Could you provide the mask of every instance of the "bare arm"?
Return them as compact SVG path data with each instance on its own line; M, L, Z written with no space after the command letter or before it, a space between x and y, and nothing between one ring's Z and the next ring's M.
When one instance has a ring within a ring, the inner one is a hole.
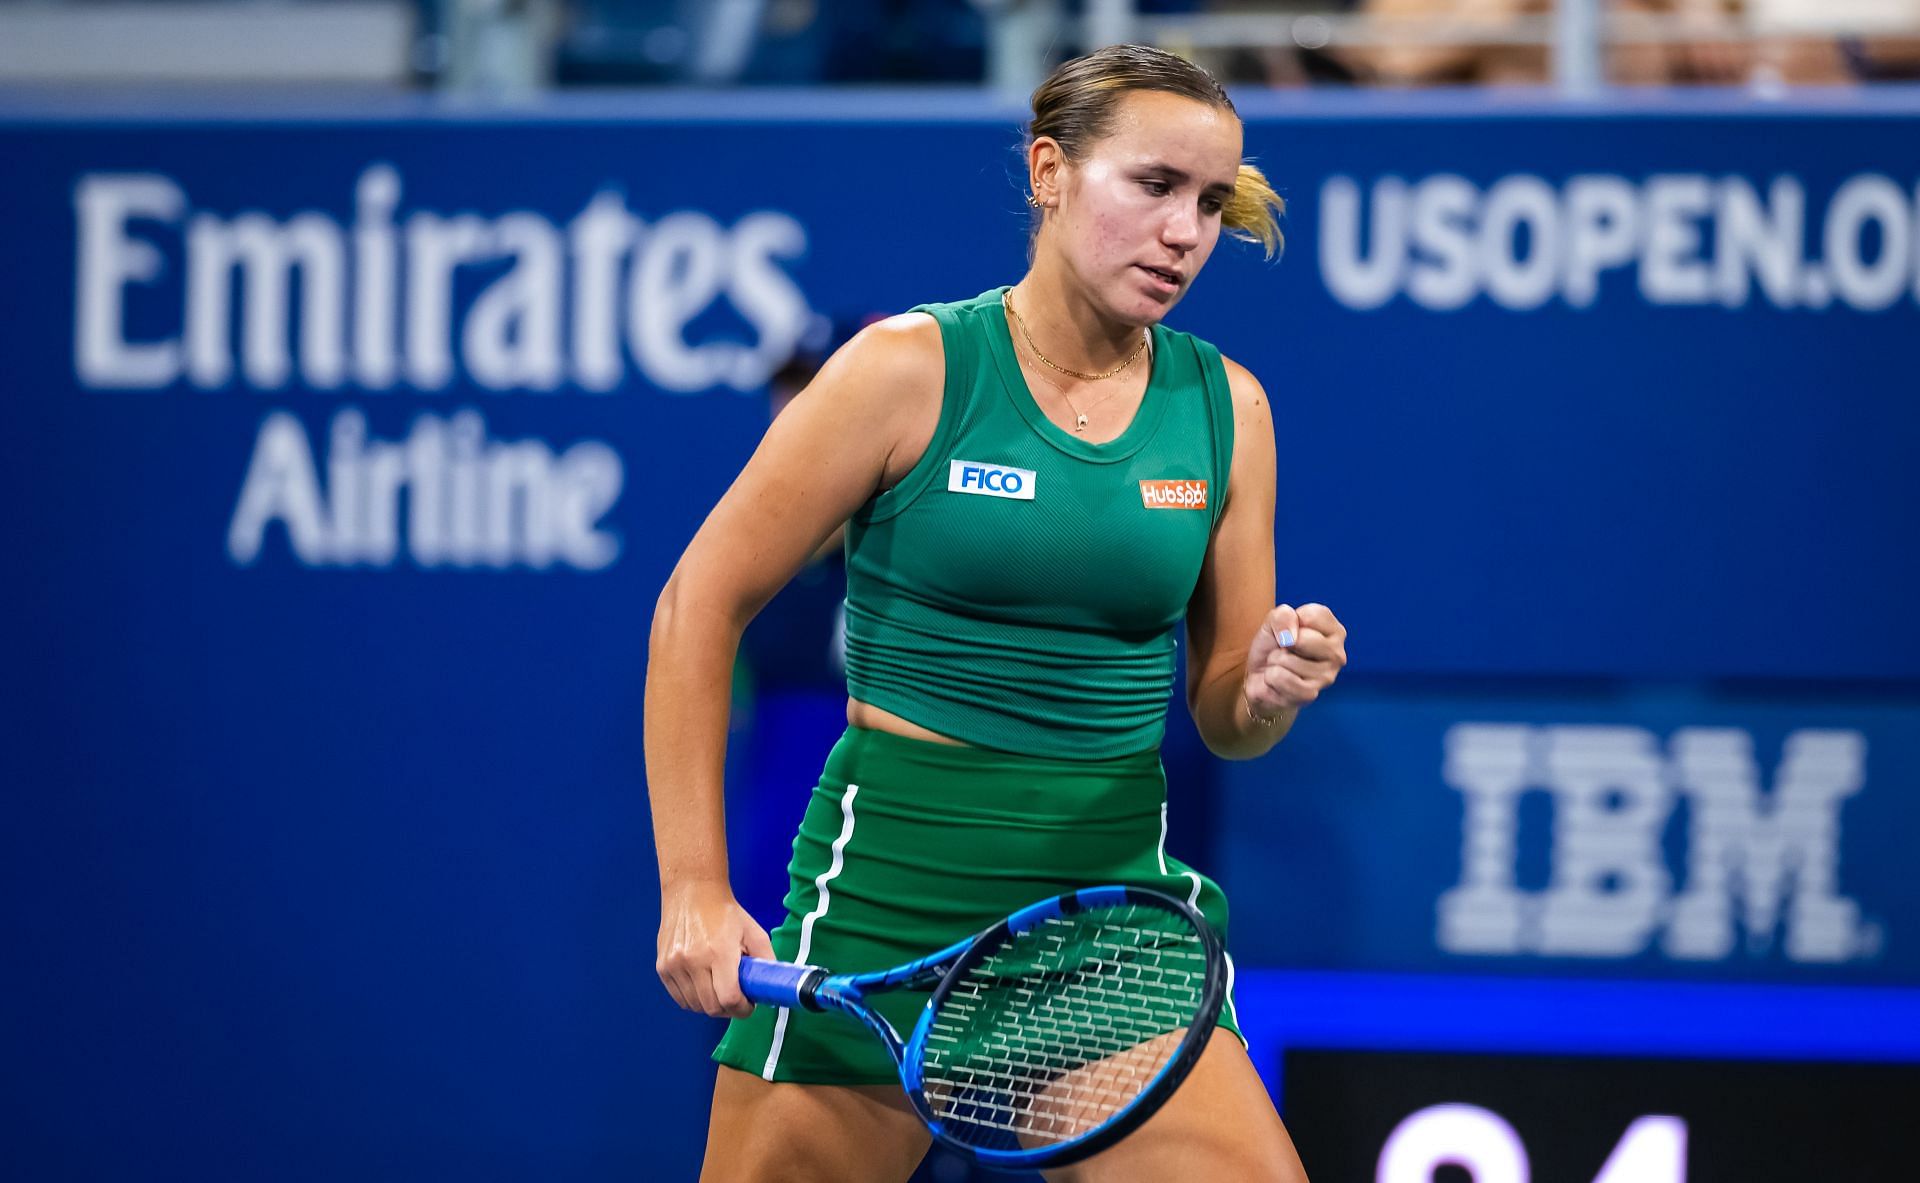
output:
M1267 753L1289 730L1299 709L1333 681L1345 663L1345 630L1323 605L1275 605L1274 513L1276 478L1274 431L1268 399L1254 375L1229 359L1226 364L1235 415L1234 458L1225 508L1210 546L1187 615L1189 708L1207 748L1225 759L1248 759Z
M929 317L899 316L870 327L841 349L772 425L745 468L691 541L659 598L652 623L644 711L645 759L662 893L658 970L677 1003L711 1014L744 1014L749 1008L738 994L736 964L742 951L769 956L765 933L738 906L729 890L722 785L731 673L744 627L868 497L897 480L923 452L937 417L944 371L938 326Z

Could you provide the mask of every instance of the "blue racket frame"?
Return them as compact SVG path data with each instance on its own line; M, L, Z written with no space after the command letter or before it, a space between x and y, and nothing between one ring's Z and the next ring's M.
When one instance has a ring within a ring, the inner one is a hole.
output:
M881 1040L894 1062L911 1104L937 1140L988 1169L1029 1170L1065 1165L1096 1154L1127 1135L1155 1111L1190 1072L1212 1034L1225 996L1225 960L1218 936L1201 914L1186 902L1149 889L1116 885L1085 888L1032 904L974 936L929 955L885 971L836 975L823 968L743 957L739 977L744 996L757 1004L843 1013L861 1021ZM1203 944L1207 967L1198 1009L1178 1048L1149 1084L1126 1106L1098 1126L1073 1139L1052 1145L1015 1150L976 1146L956 1138L926 1101L922 1068L924 1046L942 1003L968 970L1011 939L1066 915L1130 904L1151 906L1182 915L1193 925ZM869 994L926 987L934 991L905 1041L890 1022L865 1002Z

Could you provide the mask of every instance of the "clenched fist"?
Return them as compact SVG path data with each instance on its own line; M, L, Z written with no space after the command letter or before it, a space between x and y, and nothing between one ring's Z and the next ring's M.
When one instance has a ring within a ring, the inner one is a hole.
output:
M1277 605L1268 614L1250 645L1243 688L1248 711L1257 722L1267 723L1276 716L1314 701L1337 677L1347 662L1346 644L1347 630L1325 605L1312 602L1297 609L1289 605Z
M738 985L738 968L742 954L764 958L774 957L767 932L739 906L725 884L695 882L663 889L662 921L658 936L656 969L676 1004L714 1017L744 1017L753 1011Z

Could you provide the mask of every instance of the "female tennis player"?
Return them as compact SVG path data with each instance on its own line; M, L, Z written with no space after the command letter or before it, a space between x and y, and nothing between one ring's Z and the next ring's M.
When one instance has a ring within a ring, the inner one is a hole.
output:
M1216 884L1165 853L1166 786L1158 755L1182 618L1188 638L1187 704L1209 749L1230 760L1265 754L1344 666L1346 631L1328 607L1275 605L1275 443L1268 401L1255 377L1204 342L1159 323L1198 276L1223 230L1277 248L1280 201L1259 170L1242 162L1242 126L1224 90L1203 69L1156 49L1119 45L1061 65L1035 93L1026 156L1035 226L1030 268L1017 284L955 303L927 305L868 327L838 351L779 419L686 550L656 606L645 695L646 759L663 894L657 970L680 1006L733 1019L720 1045L704 1180L900 1181L930 1144L880 1044L843 1016L749 1006L737 986L742 953L858 971L892 966L961 939L1030 902L1076 886L1124 882L1192 901L1225 938L1227 904ZM785 920L769 936L736 901L729 886L721 786L730 668L745 624L841 524L846 524L848 728L830 756L795 839ZM1184 1086L1135 1133L1055 1178L1304 1180L1299 1160L1242 1044L1229 997L1220 1021L1236 1038L1213 1038ZM906 995L892 1021L906 1031L921 1000Z

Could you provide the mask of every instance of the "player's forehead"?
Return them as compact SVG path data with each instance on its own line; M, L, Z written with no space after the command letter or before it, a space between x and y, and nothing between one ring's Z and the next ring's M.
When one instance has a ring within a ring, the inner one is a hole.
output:
M1239 118L1229 109L1180 95L1155 91L1132 91L1120 98L1106 135L1095 147L1095 152L1113 162L1137 167L1163 165L1200 179L1203 184L1233 186L1242 158L1243 133Z

